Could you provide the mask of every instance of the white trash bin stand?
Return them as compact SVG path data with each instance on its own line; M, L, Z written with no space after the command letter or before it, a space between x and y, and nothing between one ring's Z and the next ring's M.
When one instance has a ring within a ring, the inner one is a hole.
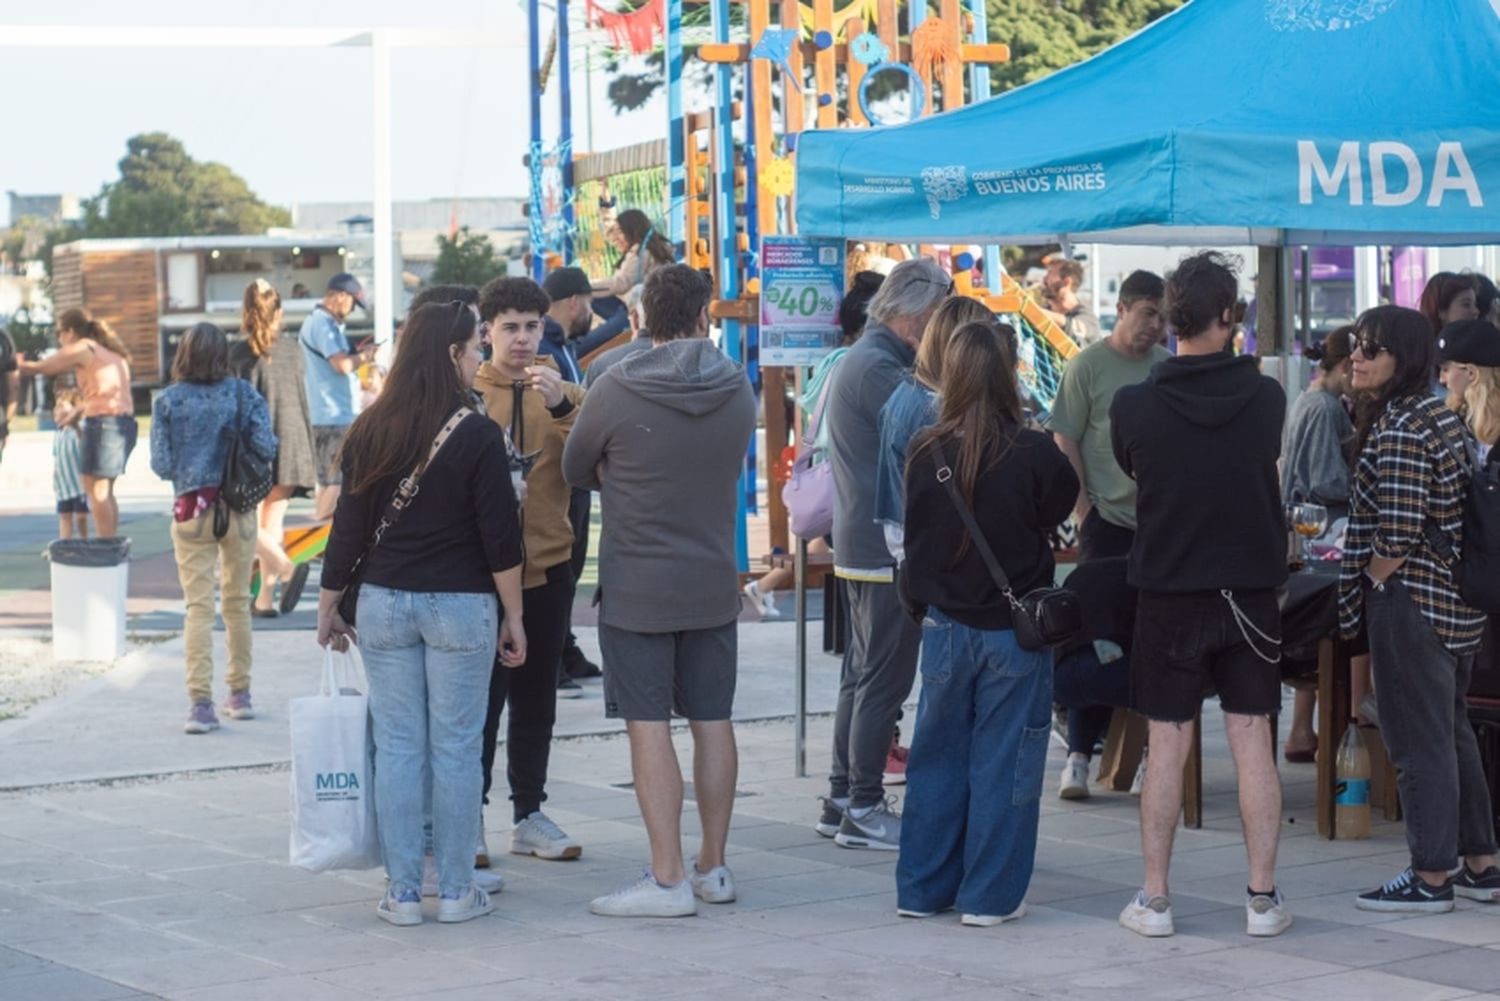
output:
M111 662L124 655L130 542L129 538L55 540L49 544L47 554L51 564L52 644L55 661L81 660Z

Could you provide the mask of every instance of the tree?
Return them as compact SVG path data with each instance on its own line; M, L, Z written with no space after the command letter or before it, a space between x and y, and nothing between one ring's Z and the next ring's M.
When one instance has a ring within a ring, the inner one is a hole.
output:
M1181 5L1186 0L986 0L988 40L1010 45L1011 61L992 66L992 80L997 93L1031 81L1091 56ZM642 107L664 83L662 53L658 51L642 59L612 58L606 62L605 71L610 80L607 93L613 107L619 112ZM710 66L692 58L695 47L685 46L687 71L700 86L712 79ZM894 85L883 80L874 85L877 98Z
M432 284L456 284L480 286L506 272L505 262L499 259L493 246L484 234L473 234L465 225L452 238L440 234L437 238L439 253L430 279Z
M127 140L127 155L119 161L120 179L105 184L97 195L85 201L80 236L99 237L220 235L260 233L271 227L290 225L290 214L284 209L266 204L253 193L244 179L222 164L194 161L180 141L162 132L139 134Z

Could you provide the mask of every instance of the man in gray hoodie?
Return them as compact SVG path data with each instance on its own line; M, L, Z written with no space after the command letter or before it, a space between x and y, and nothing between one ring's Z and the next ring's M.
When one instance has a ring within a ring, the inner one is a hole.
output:
M605 663L606 715L626 719L636 794L650 842L652 864L640 880L590 903L592 912L607 916L673 917L696 913L696 898L709 903L730 903L736 894L724 856L737 776L737 751L730 719L736 680L739 595L735 543L738 478L756 418L753 393L742 369L707 341L709 284L699 272L682 264L654 269L645 282L643 303L653 346L614 365L595 384L564 448L563 474L576 488L600 490L604 518L599 558L599 640ZM702 845L690 873L684 863L680 831L684 784L668 727L673 711L689 720L695 745L694 785L703 833Z
M845 581L850 601L850 641L844 656L835 721L830 788L816 830L842 847L899 850L901 820L884 799L883 770L898 712L913 686L922 629L904 613L895 584L895 564L874 514L881 410L902 379L908 377L930 316L955 288L951 277L931 258L917 258L897 264L870 302L865 332L831 375L826 413L830 460L836 495L833 526L834 572Z

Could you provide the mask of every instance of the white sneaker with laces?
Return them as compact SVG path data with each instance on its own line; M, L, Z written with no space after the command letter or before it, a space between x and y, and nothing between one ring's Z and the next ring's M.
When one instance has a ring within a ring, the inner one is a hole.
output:
M1144 752L1128 793L1134 796L1140 796L1146 779L1147 771L1147 758Z
M442 897L439 901L438 921L442 923L460 923L489 914L494 910L494 904L486 892L472 884L460 897L454 899Z
M1274 937L1287 930L1294 922L1280 893L1277 889L1272 895L1257 894L1248 898L1246 903L1247 925L1247 934L1253 937Z
M695 857L690 863L689 870L690 881L694 895L705 903L715 904L730 903L736 901L736 892L732 874L728 867L723 865L715 867L705 872L699 871Z
M582 848L540 810L534 812L515 825L511 834L510 853L528 855L547 860L571 860L581 857Z
M648 867L639 879L610 894L596 898L588 906L595 915L617 917L648 917L663 918L692 916L697 913L696 900L690 879L685 879L673 886L662 886Z
M423 920L420 898L409 892L399 896L389 889L377 905L377 915L390 924L402 927L420 925Z
M1088 782L1089 760L1078 756L1070 755L1061 773L1059 793L1060 798L1066 800L1078 800L1090 798L1090 791Z
M1124 927L1145 937L1169 937L1175 932L1169 898L1162 896L1147 897L1145 890L1140 890L1121 913L1119 923Z

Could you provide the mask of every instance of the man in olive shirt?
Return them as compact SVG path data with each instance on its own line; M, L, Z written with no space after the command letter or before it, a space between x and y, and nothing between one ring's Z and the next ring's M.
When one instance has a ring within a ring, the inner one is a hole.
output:
M1160 276L1139 269L1128 276L1120 288L1117 323L1109 337L1085 348L1068 363L1052 409L1050 427L1059 446L1069 459L1081 484L1074 513L1079 525L1080 561L1128 555L1136 529L1136 483L1121 470L1113 454L1109 410L1118 389L1145 381L1153 366L1171 356L1159 343L1162 334L1164 282Z

